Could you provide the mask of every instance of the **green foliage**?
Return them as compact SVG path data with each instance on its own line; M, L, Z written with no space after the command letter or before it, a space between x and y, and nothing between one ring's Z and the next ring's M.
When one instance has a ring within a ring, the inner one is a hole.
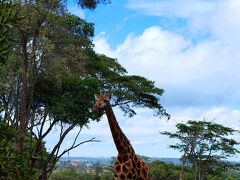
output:
M35 179L38 177L34 175L36 175L37 171L36 169L32 169L28 167L28 162L29 156L27 152L21 153L17 153L14 148L14 143L16 132L17 132L15 128L2 123L0 123L0 179L20 179L18 180L25 179ZM27 148L26 145L25 148ZM29 150L29 145L28 148Z
M108 0L78 0L78 4L83 8L87 8L91 10L95 9L98 4L102 3L107 4L105 3L109 3L112 1Z
M113 173L108 172L104 172L103 174L102 172L101 179L99 180L113 180L113 176L114 177Z
M231 166L230 162L229 164L225 159L236 154L240 152L234 147L240 144L228 136L231 135L235 132L235 130L215 123L203 121L188 121L186 124L180 123L176 125L177 129L176 133L168 132L162 132L161 134L169 136L171 138L177 139L180 141L176 145L172 145L169 147L179 151L183 153L183 154L181 159L184 165L185 162L189 162L193 164L195 174L199 179L206 178L206 175L219 176Z
M59 88L53 80L43 77L39 77L36 83L36 88L34 91L35 95L34 96L34 100L35 108L45 107L45 111L49 114L49 117L66 123L74 123L80 125L80 126L85 125L89 122L89 118L96 119L94 113L91 113L90 107L92 107L94 102L94 97L92 96L98 89L96 81L90 78L68 77L64 79L61 86Z
M240 171L239 170L229 169L228 171L224 172L222 176L224 178L222 179L231 180L240 180Z
M87 54L91 51L92 45L91 39L93 36L94 31L93 24L87 22L81 19L76 16L66 13L58 15L51 13L47 13L46 16L46 20L45 20L48 24L40 34L40 39L41 45L39 49L44 55L41 60L41 74L44 74L46 76L54 77L57 82L61 84L61 79L66 76L74 74L78 76L84 74L85 70L84 66L89 58Z
M159 161L155 161L149 164L151 179L152 180L178 180L179 178L179 174L181 167L182 166L171 163L167 163ZM209 175L205 178L208 180L213 180L220 179L222 178L224 180L239 180L240 178L240 171L239 171L232 169L226 169L221 176L215 176ZM187 165L185 168L184 176L184 180L191 180L195 179L194 170L192 166L191 165Z
M174 169L174 164L168 164L158 161L154 161L156 162L151 163L149 167L150 169L150 175L152 180L164 180L177 179L178 177L178 172L179 174L178 170L179 169L181 168L179 166L178 169Z
M49 179L52 180L67 180L65 179L72 180L80 180L78 179L85 180L113 180L113 174L109 172L104 172L102 173L98 176L96 176L95 172L87 173L81 172L77 173L76 171L72 170L68 170L64 171L55 173L52 174Z
M64 180L66 179L75 180L79 179L84 180L113 180L114 178L113 171L109 171L106 169L97 176L96 175L96 168L92 167L92 169L87 172L77 172L74 170L65 170L60 172L56 172L54 173L50 176L50 180ZM179 178L179 172L182 166L171 163L168 163L160 161L154 161L148 164L151 178L151 180L178 180ZM225 180L239 180L240 175L239 171L233 169L229 169L220 176L207 176L206 180L215 180L218 178L222 178ZM191 180L195 179L194 170L192 166L190 165L185 166L184 180Z
M179 178L179 172L181 168L181 166L180 165L176 165L172 163L167 163L160 161L155 161L149 164L149 165L151 180L178 180ZM190 166L188 166L187 168L186 166L185 176L184 180L190 180L194 179L194 175Z
M94 58L86 64L86 68L89 74L95 78L100 86L101 91L108 92L115 96L112 99L112 105L117 106L127 115L132 116L136 114L133 108L136 107L149 108L155 110L155 115L160 116L167 116L169 119L169 116L161 105L160 102L160 98L164 91L162 89L155 87L154 82L140 76L134 76L136 75L131 76L127 75L127 71L118 63L116 59L109 58L103 55L94 55Z
M17 25L18 21L21 19L18 14L16 7L13 5L12 1L0 0L0 63L4 63L6 60L10 51L11 35L12 34L11 31L13 27Z

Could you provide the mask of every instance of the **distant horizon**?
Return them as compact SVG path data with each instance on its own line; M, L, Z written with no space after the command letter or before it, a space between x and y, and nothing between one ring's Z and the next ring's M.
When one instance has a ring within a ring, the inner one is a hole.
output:
M102 164L109 164L113 162L112 160L113 156L108 156L110 157L61 157L59 160L59 162L64 162L68 161L77 162L83 162L96 163L98 162ZM148 162L158 161L169 162L176 164L180 164L181 162L179 158L169 158L153 157L146 157L148 158Z
M112 159L110 158L115 157L117 156L113 156L103 157L102 156L96 157L81 157L83 156L75 157L71 156L67 157L65 156L63 157L62 157L59 159L63 158L67 160L67 158L80 158L78 159L82 158L97 159L105 158L103 159ZM161 160L176 160L180 162L181 162L180 158L168 157L150 157L146 156L151 159ZM227 160L227 161L235 163L240 163L240 160L237 161L236 159L234 160ZM172 162L174 161L170 161L168 162ZM164 161L166 162L168 161Z
M117 157L115 156L63 156L60 158L69 158L67 157L74 158L106 158ZM179 158L175 157L177 158L173 157L153 157L155 156L151 157L147 156L145 157L154 158L159 158L174 159L181 159Z

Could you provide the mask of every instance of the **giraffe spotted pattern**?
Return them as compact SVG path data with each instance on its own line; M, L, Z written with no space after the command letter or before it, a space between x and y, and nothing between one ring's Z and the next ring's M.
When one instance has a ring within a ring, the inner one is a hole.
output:
M146 163L141 160L136 154L132 153L132 155L128 153L124 155L118 154L117 160L114 166L114 175L116 180L120 179L135 180L147 180L149 179L148 174L148 169Z

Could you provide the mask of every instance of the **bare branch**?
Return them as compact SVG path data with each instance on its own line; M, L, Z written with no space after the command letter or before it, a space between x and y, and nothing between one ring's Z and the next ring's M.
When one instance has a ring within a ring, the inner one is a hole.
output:
M75 148L76 148L81 145L86 143L93 142L102 142L99 140L95 140L95 136L94 138L92 138L88 140L83 141L75 145L74 145L67 149L62 152L57 158L57 160L60 158L66 153Z
M112 104L112 107L119 106L131 103L133 101L128 100L130 101L120 102L122 103L119 102L114 103L116 104Z

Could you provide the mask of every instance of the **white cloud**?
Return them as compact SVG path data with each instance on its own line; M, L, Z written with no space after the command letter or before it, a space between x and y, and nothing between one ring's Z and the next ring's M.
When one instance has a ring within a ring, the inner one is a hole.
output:
M104 53L112 57L117 57L120 63L125 67L126 67L130 74L136 74L144 76L152 80L156 81L157 84L166 89L166 93L171 92L176 94L170 94L177 99L176 95L185 97L187 99L193 95L199 96L197 100L196 97L192 97L194 101L198 100L201 103L214 103L218 102L223 103L237 103L240 99L240 87L238 84L240 77L239 71L240 67L240 57L238 50L235 46L226 45L221 39L209 40L201 42L195 45L191 44L187 39L180 35L167 31L155 26L147 29L139 37L132 34L127 37L124 42L117 47L116 50L112 50L107 43L106 39L102 36L95 40L96 50L100 53ZM178 90L184 94L179 94L170 90L173 89Z
M109 56L110 57L114 57L115 55L115 53L111 50L110 46L107 41L106 33L105 32L101 32L101 33L97 35L94 39L94 43L95 47L94 46L95 51L101 54L104 54Z
M73 14L81 18L81 19L85 19L85 15L82 9L76 5L71 6L69 7L69 11Z
M131 141L133 145L134 144L142 144L146 145L149 144L160 143L162 140L159 132L166 131L174 131L176 123L181 123L186 122L189 120L203 120L204 118L209 121L227 126L235 129L239 128L240 120L240 110L236 109L231 109L223 107L213 107L208 109L204 108L187 108L183 110L178 111L174 111L171 113L172 115L170 120L161 119L157 117L152 116L151 112L148 110L137 111L139 114L130 119L122 116L122 114L119 110L115 110L115 113L120 126L123 131ZM107 141L108 143L112 143L111 132L106 117L99 123L91 123L90 128L84 130L83 134L89 136L100 137L103 141Z
M169 121L153 117L151 113L147 110L142 109L138 110L138 115L130 119L122 116L122 113L115 109L115 114L122 130L128 138L133 146L137 154L143 154L148 156L175 157L180 155L177 152L169 149L168 146L175 143L177 141L171 140L167 137L160 134L159 132L167 131L174 132L176 129L175 124L180 123L186 122L189 120L203 120L205 117L208 121L212 121L219 124L223 124L236 130L240 128L239 124L240 116L240 110L236 109L230 109L223 107L213 107L208 109L202 108L188 108L183 110L177 111L174 110L172 113L172 117ZM97 139L102 141L99 143L90 143L83 145L76 149L71 152L71 156L113 156L117 153L106 117L99 123L90 123L89 129L84 129L80 136L79 141L85 140L92 137L97 137ZM62 150L63 149L70 146L74 138L78 131L76 130L72 131L64 142ZM239 134L232 136L233 139L239 140ZM80 149L81 154L78 154Z
M240 5L240 1L232 0L225 1L219 1L216 7L216 11L210 13L206 13L210 16L201 22L211 35L211 37L196 43L192 43L190 37L188 38L157 26L147 28L141 35L137 36L133 34L129 34L123 43L118 45L116 49L111 49L107 41L106 35L102 34L95 39L96 51L100 53L104 53L109 56L118 58L119 62L128 70L130 74L136 74L144 76L155 81L159 85L166 90L167 98L174 103L170 97L183 101L186 99L188 105L213 105L217 103L230 105L240 102L240 89L239 82L240 76L239 72L240 66L240 56L239 52L240 44L240 36L237 35L240 30L240 25L235 22L240 22L240 11L238 11ZM197 26L193 27L190 23L190 31L194 29L201 32L201 28ZM183 94L172 91L177 90ZM166 104L169 100L165 98ZM193 17L192 22L195 21Z
M187 20L188 24L189 31L188 33L193 35L206 34L210 33L219 38L226 41L225 43L229 43L233 44L233 41L238 44L240 38L239 34L240 24L236 22L240 19L240 0L181 0L181 2L177 0L152 0L148 1L140 0L128 0L127 7L128 8L146 15L176 18L183 18ZM228 38L229 34L231 34L232 39Z
M154 16L166 16L182 18L188 18L197 14L200 14L205 13L211 11L215 8L217 0L181 0L181 2L178 0L151 0L147 1L141 0L129 0L127 4L128 9L136 10L147 15Z
M233 46L237 46L239 47L240 36L239 35L240 28L240 24L238 23L240 19L240 10L239 12L240 6L240 1L238 0L227 0L220 3L212 19L211 20L210 29L215 36L220 39L226 43L228 43L225 45Z
M240 24L238 23L240 19L240 1L236 0L226 0L222 1L218 1L218 3L216 3L215 9L211 11L203 13L203 14L196 16L189 17L189 28L190 32L194 34L203 33L207 34L208 33L212 35L214 39L215 38L224 42L226 46L230 45L231 46L235 45L239 46L239 42L240 38L239 34L240 28Z
M169 31L163 30L159 27L155 26L156 27L151 27L145 30L142 35L138 36L131 34L127 37L123 43L119 45L115 51L111 50L104 36L97 36L94 42L96 47L96 51L107 55L117 57L122 64L128 69L130 73L145 74L150 78L159 80L159 82L166 83L184 83L206 78L215 73L223 73L227 75L231 75L231 73L235 73L240 64L236 61L239 57L238 49L233 49L229 46L225 46L221 40L207 41L202 42L196 45L191 44L189 41L182 36ZM146 74L147 72L151 72L151 74ZM231 72L233 68L235 72Z

